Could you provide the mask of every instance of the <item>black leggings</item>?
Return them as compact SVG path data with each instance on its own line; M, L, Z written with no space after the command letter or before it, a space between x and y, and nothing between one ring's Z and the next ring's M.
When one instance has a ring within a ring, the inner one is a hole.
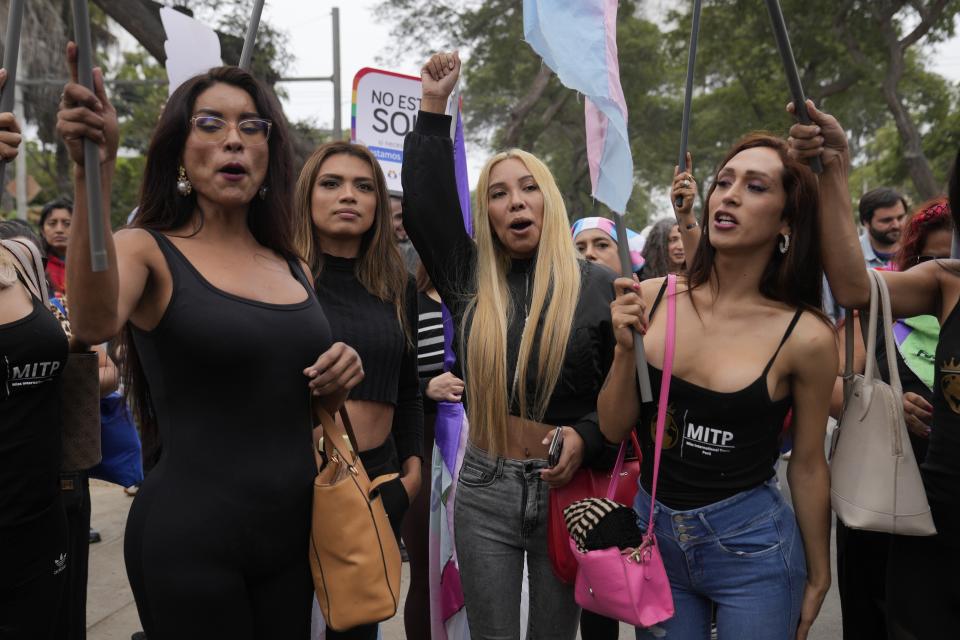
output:
M401 523L410 503L406 491L399 479L380 485L380 494L395 535L399 541ZM360 453L362 463L370 479L391 473L397 473L400 468L392 439L388 439L383 445ZM376 640L378 633L378 624L373 623L338 632L327 627L326 634L327 640Z
M20 640L27 638L42 640L53 638L62 599L65 575L70 558L68 552L67 525L59 499L43 516L33 523L13 529L0 529L0 640Z
M70 560L64 573L64 592L61 609L57 619L56 639L61 640L79 640L86 637L86 612L89 554L89 535L91 519L91 505L88 474L84 471L64 472L60 475L61 495L68 526L68 556Z
M431 640L431 622L429 580L429 534L432 467L432 455L436 414L426 414L424 418L424 448L425 454L422 466L420 491L411 505L402 527L403 538L409 557L410 581L404 608L404 625L407 640Z

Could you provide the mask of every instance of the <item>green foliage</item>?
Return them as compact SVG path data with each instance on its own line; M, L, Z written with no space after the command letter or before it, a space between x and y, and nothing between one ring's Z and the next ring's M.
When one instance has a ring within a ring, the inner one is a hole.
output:
M463 91L468 134L497 151L506 141L537 154L549 164L568 203L571 218L608 213L589 198L582 101L552 76L540 96L531 95L542 62L522 40L522 0L384 0L377 8L378 19L392 24L396 51L418 51L424 58L434 50L459 49L465 61ZM839 119L848 130L855 167L853 189L858 196L859 184L895 186L917 197L904 155L903 134L895 126L882 85L894 70L890 44L921 23L934 1L780 0L806 94ZM784 109L790 97L765 5L757 0L705 0L702 13L689 146L703 194L712 172L733 142L749 131L764 129L784 136L794 119ZM620 1L617 32L622 85L630 112L629 128L635 167L635 187L628 223L639 228L653 210L663 210L677 156L692 3L679 3L659 26L642 16L643 2ZM960 143L960 98L957 87L927 69L928 62L917 48L951 37L960 0L948 0L941 14L933 14L920 39L906 48L896 93L923 137L921 146L936 180L942 183ZM517 108L529 96L536 100L513 131Z

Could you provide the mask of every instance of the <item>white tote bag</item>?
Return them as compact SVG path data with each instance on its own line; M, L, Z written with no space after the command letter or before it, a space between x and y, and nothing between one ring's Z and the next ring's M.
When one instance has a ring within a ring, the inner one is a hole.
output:
M831 455L831 500L833 509L847 527L903 535L934 535L936 531L917 463L909 440L903 412L902 391L896 360L897 348L893 338L891 308L886 284L879 272L868 270L871 290L865 375L852 375L853 347L853 326L848 326L846 342L846 362L844 376L844 406L834 437ZM876 376L876 344L878 317L878 301L882 309L882 329L891 384L886 384ZM848 310L848 322L853 323L853 314Z

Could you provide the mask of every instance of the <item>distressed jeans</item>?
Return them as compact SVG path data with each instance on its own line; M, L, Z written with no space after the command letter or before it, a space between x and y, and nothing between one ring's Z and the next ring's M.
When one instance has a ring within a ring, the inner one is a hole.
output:
M806 580L805 552L793 511L773 481L760 486L698 509L677 512L657 502L654 513L654 529L671 587L676 613L671 619L649 628L637 628L637 640L709 640L712 604L716 604L718 637L742 640L791 640L795 637ZM635 502L639 525L645 531L648 523L650 496L640 487Z
M572 586L563 584L553 573L547 550L547 528L548 486L540 479L540 471L547 466L543 459L524 461L492 457L468 443L459 478L454 513L455 541L470 632L472 640L517 640L520 636L520 605L524 557L527 561L529 577L529 610L527 640L572 640L576 637L580 610L575 602Z

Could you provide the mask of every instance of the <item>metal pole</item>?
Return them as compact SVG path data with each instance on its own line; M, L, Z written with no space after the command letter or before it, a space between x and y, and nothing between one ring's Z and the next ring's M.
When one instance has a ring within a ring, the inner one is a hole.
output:
M694 75L701 9L701 0L695 0L692 18L692 24L688 57L684 103L682 115L681 138L678 163L679 171L683 172L687 170L686 157L691 111ZM675 208L682 206L683 198L679 196L675 201Z
M108 266L102 210L102 196L101 192L99 146L92 140L87 137L84 141L84 166L87 195L91 269L95 272L106 271ZM72 0L76 43L78 47L78 77L80 84L94 92L92 58L92 45L87 0Z
M333 89L334 111L334 132L333 139L338 140L342 139L341 100L341 76L340 53L340 40L339 7L332 7L332 14L333 46Z
M240 68L249 72L253 53L253 50L264 4L264 0L255 0L251 19L245 39L239 64Z
M788 83L794 103L796 116L801 124L812 124L805 104L806 100L796 65L782 11L778 0L765 0L769 12L775 37ZM818 175L823 171L821 158L818 156L810 159L809 166Z
M7 72L7 79L0 95L0 112L10 112L14 104L17 71L24 0L11 0L9 5L8 18L4 51L3 65ZM0 162L0 189L5 185L5 172L6 162ZM19 124L23 127L23 120L19 119Z
M26 149L21 148L15 160L16 176L16 217L22 220L26 220L27 214L27 182ZM15 100L14 112L16 118L19 123L25 123L23 94L21 85L17 84L14 88Z
M634 346L635 360L641 401L645 403L653 400L652 390L642 337L639 333L634 332ZM629 241L623 215L615 212L614 218L615 222L618 248L621 264L622 276L626 278L632 278L633 274L631 261L629 253Z

